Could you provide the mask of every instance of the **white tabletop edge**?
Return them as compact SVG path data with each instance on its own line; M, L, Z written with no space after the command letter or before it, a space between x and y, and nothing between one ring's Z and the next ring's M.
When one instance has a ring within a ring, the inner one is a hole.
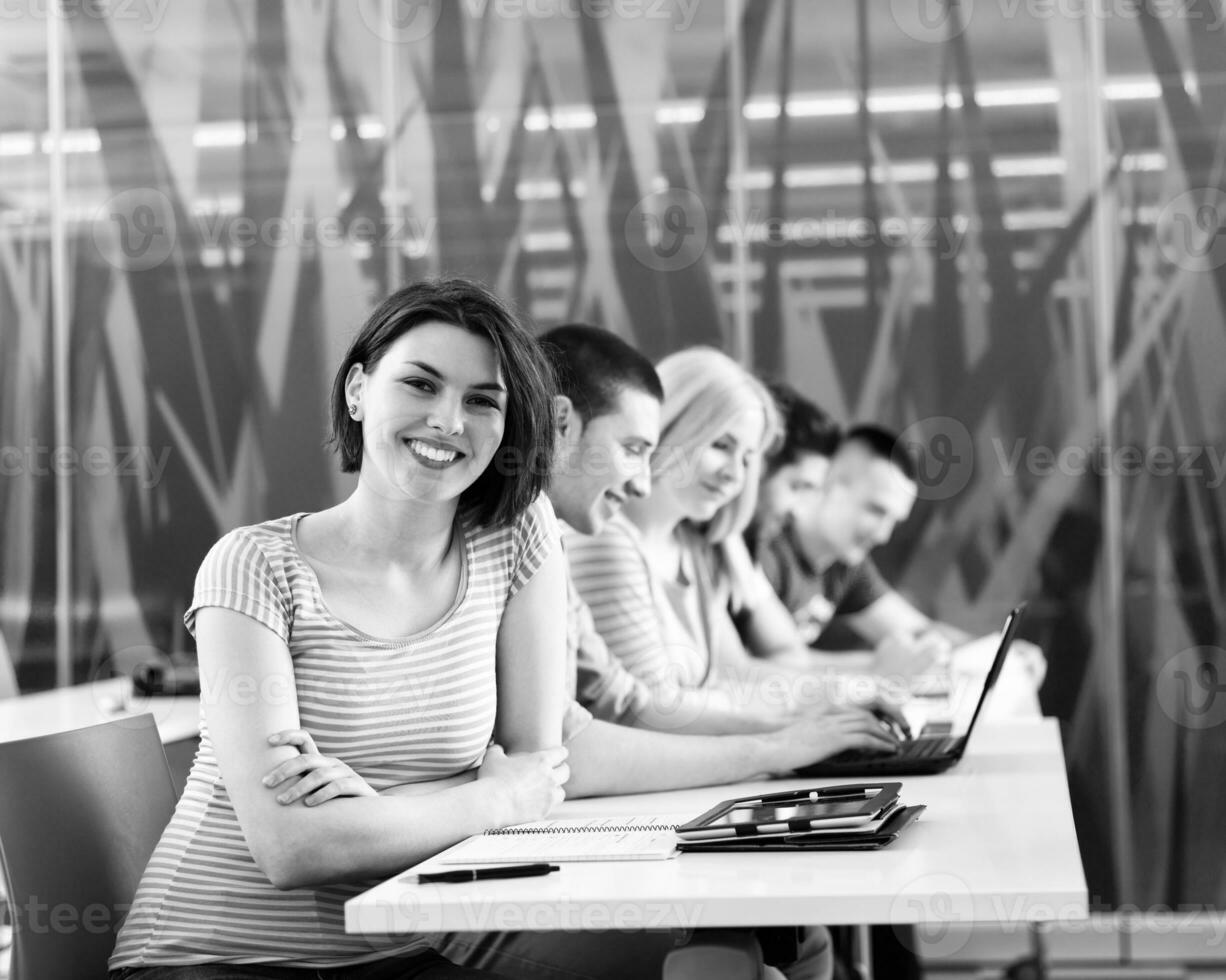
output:
M1088 916L1088 895L1074 829L1057 722L1045 719L984 725L963 762L945 775L903 778L905 803L928 803L929 809L898 841L883 851L812 854L686 854L672 861L570 863L546 878L512 879L452 885L421 885L392 878L346 903L346 930L365 933L468 930L519 930L754 926L810 923L1078 921ZM719 799L800 785L795 781L776 781L635 796L568 801L556 816L582 817L635 813L700 812Z

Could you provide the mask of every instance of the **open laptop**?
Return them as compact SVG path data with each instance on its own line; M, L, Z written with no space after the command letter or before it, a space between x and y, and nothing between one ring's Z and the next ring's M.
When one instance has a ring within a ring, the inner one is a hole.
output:
M989 694L994 687L1016 633L1026 603L1021 603L1008 614L993 661L987 673L975 709L964 734L926 734L927 727L915 737L901 744L898 751L890 754L861 750L849 750L796 770L797 776L890 775L915 775L941 773L951 767L961 759Z

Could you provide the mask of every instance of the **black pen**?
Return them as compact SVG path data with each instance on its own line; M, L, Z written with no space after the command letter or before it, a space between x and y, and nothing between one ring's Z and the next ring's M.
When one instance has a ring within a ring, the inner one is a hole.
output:
M433 873L418 874L416 880L420 883L455 883L489 879L541 876L560 870L560 866L544 863L536 863L482 868L459 869Z

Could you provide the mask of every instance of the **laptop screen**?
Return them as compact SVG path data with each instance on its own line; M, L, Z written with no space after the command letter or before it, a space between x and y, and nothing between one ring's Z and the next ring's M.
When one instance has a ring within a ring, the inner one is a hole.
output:
M1009 612L997 642L995 655L980 687L975 684L967 685L965 690L954 690L957 702L954 706L951 735L968 735L982 711L988 695L996 683L1018 628L1019 621L1026 604L1023 602ZM990 643L996 639L993 635L983 639ZM972 641L976 644L983 641Z

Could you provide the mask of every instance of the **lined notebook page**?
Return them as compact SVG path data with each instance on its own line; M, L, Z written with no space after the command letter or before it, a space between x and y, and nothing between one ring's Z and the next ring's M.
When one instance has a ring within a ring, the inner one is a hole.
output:
M440 855L438 861L445 864L484 863L515 863L613 860L660 860L672 857L676 852L675 826L689 817L614 817L583 820L546 820L504 828L469 838Z

